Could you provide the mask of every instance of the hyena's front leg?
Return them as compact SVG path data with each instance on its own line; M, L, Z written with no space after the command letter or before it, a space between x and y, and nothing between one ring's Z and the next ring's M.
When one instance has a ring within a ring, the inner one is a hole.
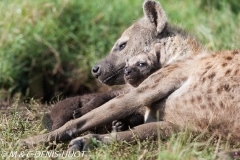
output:
M141 107L141 104L136 103L136 104L132 102L137 102L137 97L133 96L134 98L136 98L131 101L128 100L128 97L132 97L132 93L127 93L126 95L122 96L122 95L117 98L116 98L93 110L88 113L77 119L71 120L66 123L61 127L57 129L46 134L39 135L31 137L21 140L22 143L28 146L34 146L38 144L50 142L55 141L59 142L60 141L67 141L72 139L78 136L82 133L89 130L96 128L94 127L99 127L112 122L113 121L117 119L122 119L130 115L136 111L137 109Z
M143 124L135 127L130 130L121 132L118 132L110 134L104 134L100 135L96 134L91 134L73 139L69 144L69 150L74 150L85 151L90 148L93 144L94 146L92 139L96 139L98 142L107 144L115 140L120 141L132 142L136 141L136 138L142 141L146 139L158 139L156 138L166 139L174 133L178 132L178 128L172 124L168 122L161 121L159 122L155 122Z

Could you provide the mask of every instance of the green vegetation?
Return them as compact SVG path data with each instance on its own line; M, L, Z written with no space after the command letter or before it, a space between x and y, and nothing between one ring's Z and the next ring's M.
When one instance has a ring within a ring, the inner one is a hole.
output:
M101 1L65 0L56 1L52 0L25 1L17 0L10 1L4 0L0 2L1 13L0 16L0 36L0 90L4 90L8 93L22 92L25 96L31 96L42 97L47 100L56 94L62 93L66 95L84 93L90 91L96 91L95 80L90 72L91 67L108 54L113 44L125 28L142 16L142 2L135 0L130 1L126 0L118 1L105 0ZM170 0L161 2L168 16L171 23L180 26L196 36L209 49L217 50L224 49L232 49L239 48L240 44L239 39L240 35L239 26L239 6L236 0L228 2L227 0L217 1L200 0L196 1L185 0L185 1Z
M28 96L35 96L40 97L45 96L53 96L55 92L62 92L65 94L84 91L85 87L88 90L94 90L94 79L91 75L90 69L100 58L105 56L109 51L114 42L123 30L134 21L134 17L139 17L141 10L141 4L137 3L131 3L131 5L135 5L138 10L130 13L123 11L124 9L117 1L113 2L109 0L101 1L64 0L54 1L45 0L29 1L14 0L14 1L0 1L1 13L0 17L1 21L0 26L1 30L0 55L0 87L13 92L18 92L20 91ZM127 0L120 2L127 7ZM130 7L125 9L130 10Z
M75 0L38 0L34 1L28 0L1 0L0 5L0 104L2 113L0 117L1 122L0 127L1 147L0 152L21 151L30 151L15 144L19 139L45 132L41 125L41 118L43 114L48 108L30 98L27 103L22 104L18 97L12 99L13 104L7 103L6 99L10 94L21 93L26 96L44 97L47 101L55 94L63 93L67 95L72 94L83 93L96 90L96 81L91 75L90 68L102 58L108 54L113 44L125 28L142 16L142 2L138 0L97 0L93 1ZM174 0L160 1L168 16L170 23L181 27L196 37L210 50L240 49L240 8L238 0L226 1L228 0L195 0L197 1L187 0L182 1ZM218 140L213 137L204 135L196 137L187 131L171 137L169 140L162 142L153 142L149 141L132 145L124 143L114 143L109 146L104 146L94 150L85 158L96 159L136 159L142 157L142 159L213 159L216 149L235 148L240 146L230 146L224 141L217 145ZM55 150L62 151L66 150L66 145L62 144L58 144ZM47 150L51 150L51 147L39 146L32 151ZM2 111L5 105L6 110Z

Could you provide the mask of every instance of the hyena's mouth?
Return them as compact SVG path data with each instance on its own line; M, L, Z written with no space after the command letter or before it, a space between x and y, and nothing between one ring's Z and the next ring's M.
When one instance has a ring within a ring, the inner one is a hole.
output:
M126 82L132 85L138 82L137 81L137 80L133 78L132 78L125 79L128 81Z
M114 72L114 73L104 80L102 81L105 83L106 83L116 76L120 73L124 71L122 70L126 67L123 67L121 68Z

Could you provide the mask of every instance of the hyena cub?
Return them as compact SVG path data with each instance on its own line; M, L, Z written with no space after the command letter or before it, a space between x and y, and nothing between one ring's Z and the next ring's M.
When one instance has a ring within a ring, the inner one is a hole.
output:
M44 127L48 129L49 131L53 131L59 128L69 121L80 117L84 115L94 109L100 106L111 99L115 97L128 91L128 89L123 90L107 92L103 94L103 93L86 94L86 95L79 96L68 98L59 102L55 104L50 113L45 114L45 115L42 119L42 123ZM93 130L92 128L91 132L99 134L108 133L112 131L112 129L115 131L119 132L120 131L124 131L128 129L144 123L144 110L140 110L122 119L116 120L103 126L96 126Z
M147 53L145 52L142 53L129 59L130 60L126 60L126 64L124 72L124 78L125 82L133 87L137 87L149 76L160 68L159 57L159 52L157 52L155 51L158 46L158 44L155 45L155 50ZM112 124L113 130L120 131L127 130L129 126L125 126L126 122L116 120L112 122ZM141 109L142 116L144 113L144 121L146 121L148 116L149 116L149 110L146 106L145 108Z
M133 57L126 61L126 64L124 72L124 78L125 82L133 86L134 87L136 87L150 75L161 67L160 66L158 59L157 61L157 56L156 56L150 52L151 53L142 53L138 55Z
M100 93L88 94L64 99L64 100L60 101L54 105L50 112L50 113L45 114L43 118L42 119L42 125L50 131L56 130L65 124L67 122L73 119L74 119L78 118L96 108L100 106L106 102L120 94L118 91L111 91L113 92ZM103 129L97 130L96 128L94 132L98 133L102 133ZM110 127L107 127L107 131L108 129Z

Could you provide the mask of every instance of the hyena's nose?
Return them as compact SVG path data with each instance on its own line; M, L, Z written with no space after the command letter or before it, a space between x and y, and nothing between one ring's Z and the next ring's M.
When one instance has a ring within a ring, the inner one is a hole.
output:
M127 76L132 72L131 69L130 69L127 67L125 67L125 71L124 72L125 76Z
M97 78L101 73L101 66L99 65L94 65L96 66L92 67L92 72L93 76Z

